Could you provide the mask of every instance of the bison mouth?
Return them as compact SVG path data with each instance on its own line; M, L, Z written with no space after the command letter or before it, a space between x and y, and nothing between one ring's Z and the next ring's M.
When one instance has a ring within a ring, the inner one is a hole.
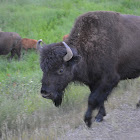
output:
M48 94L42 94L42 97L48 99L52 99L52 95L51 97L52 94L50 93Z
M63 96L63 93L59 93L51 94L53 93L49 93L47 94L42 94L42 97L47 99L51 99L56 107L59 107L61 105Z

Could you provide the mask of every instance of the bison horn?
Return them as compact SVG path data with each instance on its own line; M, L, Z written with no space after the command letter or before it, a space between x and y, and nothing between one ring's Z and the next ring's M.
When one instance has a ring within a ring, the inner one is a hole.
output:
M42 40L43 39L38 40L37 45L37 50L41 50L42 48L43 47L39 44L43 41Z
M69 61L73 56L72 50L70 48L65 42L62 42L66 48L67 52L67 53L63 58L64 61Z

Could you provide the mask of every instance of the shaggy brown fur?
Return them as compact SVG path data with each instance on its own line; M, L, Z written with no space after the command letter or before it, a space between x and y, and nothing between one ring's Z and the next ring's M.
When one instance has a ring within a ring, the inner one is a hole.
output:
M27 51L29 49L36 49L37 40L25 38L24 37L21 41L22 48L23 48Z
M140 75L140 16L126 15L114 12L98 11L96 12L89 12L82 15L78 17L70 33L68 38L65 42L69 45L73 53L72 59L66 62L63 61L63 57L64 57L66 53L66 49L62 43L62 42L57 43L48 45L44 45L41 51L41 59L40 63L43 73L41 93L44 98L52 99L56 106L60 106L62 99L64 90L70 82L77 81L86 84L89 88L91 92L89 96L88 103L88 107L85 116L84 120L86 124L90 127L92 123L92 111L96 109L100 109L96 117L96 121L102 121L106 113L104 106L104 102L110 94L113 88L117 85L120 80L136 78Z
M11 52L11 56L10 58L11 60L16 53L18 57L18 59L20 59L21 53L21 44L20 46L21 37L19 36L20 35L14 32L0 32L0 55L6 55Z

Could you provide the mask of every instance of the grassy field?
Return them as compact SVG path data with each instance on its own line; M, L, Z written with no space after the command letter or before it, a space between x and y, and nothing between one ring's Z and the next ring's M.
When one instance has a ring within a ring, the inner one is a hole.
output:
M62 106L59 108L55 108L51 101L43 99L40 95L40 89L41 85L40 81L42 76L42 72L39 66L39 54L32 50L24 54L20 62L18 62L15 57L10 63L7 59L8 56L0 56L0 134L2 139L16 140L21 139L35 139L34 135L39 138L47 140L54 139L59 136L63 134L70 128L74 128L78 126L82 121L83 113L81 116L77 115L85 109L86 101L88 97L89 91L87 87L79 85L70 85L65 95ZM106 11L115 11L123 13L128 14L140 15L140 0L60 0L0 0L0 30L8 32L18 32L23 39L24 37L38 40L38 39L42 38L46 44L62 41L62 36L69 33L73 25L76 18L80 15L86 12L91 11L103 10ZM128 84L124 81L117 90L119 94L120 91L127 90Z

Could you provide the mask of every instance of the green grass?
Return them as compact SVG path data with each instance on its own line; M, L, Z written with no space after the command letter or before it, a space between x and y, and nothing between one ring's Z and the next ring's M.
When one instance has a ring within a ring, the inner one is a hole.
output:
M39 54L36 52L31 50L24 54L20 62L19 63L15 57L10 63L7 59L8 56L0 56L0 129L4 139L18 139L18 137L26 137L27 140L27 132L33 131L40 128L44 127L50 130L47 136L51 139L55 135L54 129L51 129L51 122L58 122L59 118L68 114L72 111L79 112L86 106L88 97L89 91L87 87L78 85L74 86L73 84L69 86L69 90L66 90L66 92L62 105L59 109L55 108L51 101L44 99L40 96L40 89L41 85L40 81L42 76L42 72L39 65ZM42 38L45 43L47 44L61 41L63 36L64 35L69 33L73 25L76 18L80 15L86 12L91 11L103 10L104 11L115 11L123 13L128 14L140 15L140 0L73 0L8 0L0 0L0 30L7 32L18 32L23 39L24 37L38 40ZM79 124L76 119L74 123L70 117L70 123L75 127ZM120 88L122 89L126 84L121 84Z

